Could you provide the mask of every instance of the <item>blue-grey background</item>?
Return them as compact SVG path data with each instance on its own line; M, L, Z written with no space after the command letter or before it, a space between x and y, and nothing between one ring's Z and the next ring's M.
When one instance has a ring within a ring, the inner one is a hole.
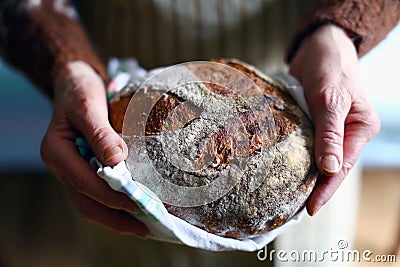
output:
M31 85L29 81L20 74L7 66L0 60L0 123L1 127L0 134L0 170L4 172L8 170L13 171L35 170L42 169L45 167L40 158L40 146L41 140L44 135L50 120L52 112L52 108L51 101Z

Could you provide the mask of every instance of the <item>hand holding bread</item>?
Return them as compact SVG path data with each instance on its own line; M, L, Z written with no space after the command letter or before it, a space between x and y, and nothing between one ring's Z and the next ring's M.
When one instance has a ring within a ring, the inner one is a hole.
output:
M43 159L51 171L65 187L71 199L83 215L89 219L105 227L119 232L132 234L144 237L148 231L143 224L126 212L135 212L137 207L128 197L111 189L104 181L100 179L86 161L79 154L75 146L75 139L83 134L97 157L105 164L112 166L125 159L123 152L123 141L113 130L108 122L106 92L103 81L89 65L81 61L76 61L68 64L59 74L55 85L54 106L54 114L45 137L42 143L41 154Z
M321 173L316 187L307 204L308 213L312 215L316 213L322 205L326 204L340 185L356 162L363 147L378 133L380 126L378 115L369 104L363 94L358 75L358 58L356 49L352 41L343 30L333 25L328 25L321 27L304 41L291 63L290 71L303 85L307 102L315 127L315 157L316 163Z

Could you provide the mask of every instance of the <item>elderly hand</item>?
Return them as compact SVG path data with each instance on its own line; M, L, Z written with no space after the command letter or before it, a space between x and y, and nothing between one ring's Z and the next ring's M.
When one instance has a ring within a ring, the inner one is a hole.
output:
M76 138L82 134L86 139L97 157L105 164L113 166L126 158L126 146L122 139L114 132L109 123L105 88L102 79L89 65L81 61L70 62L63 70L58 73L55 82L54 105L54 114L46 135L42 143L41 152L44 161L52 172L66 188L71 198L81 213L89 219L105 227L123 233L132 234L145 238L148 229L141 223L126 212L136 212L136 206L127 196L113 190L100 178L96 174L89 165L78 153L74 143Z
M291 62L290 71L303 85L307 102L315 127L315 158L320 174L317 184L307 203L307 210L310 215L314 215L332 196L355 163L366 143L379 132L380 124L379 119L376 113L368 103L362 92L358 74L358 59L355 46L343 30L333 25L327 25L321 27L311 35L305 39Z

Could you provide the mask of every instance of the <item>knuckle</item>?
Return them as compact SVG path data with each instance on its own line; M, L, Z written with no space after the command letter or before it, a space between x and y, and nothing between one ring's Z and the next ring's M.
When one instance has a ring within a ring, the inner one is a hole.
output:
M367 141L371 139L379 133L380 129L380 120L378 115L374 109L367 103L363 103L367 106L359 115L359 121L361 122L360 129L360 130L363 129L366 134Z
M343 92L343 90L340 90L338 86L331 86L322 90L321 90L318 96L318 100L321 104L324 111L326 113L332 117L336 117L339 114L349 106L350 98L349 100L348 94Z
M93 136L91 139L91 143L92 143L94 147L98 147L101 143L103 143L105 139L107 139L110 135L111 137L111 133L108 127L105 126L97 128L94 132L93 135Z
M375 111L371 109L371 113L369 117L369 124L370 128L371 138L375 136L379 133L381 127L381 123L378 115Z
M323 143L329 146L342 146L342 135L337 131L328 130L326 131L322 131L320 134L320 138Z

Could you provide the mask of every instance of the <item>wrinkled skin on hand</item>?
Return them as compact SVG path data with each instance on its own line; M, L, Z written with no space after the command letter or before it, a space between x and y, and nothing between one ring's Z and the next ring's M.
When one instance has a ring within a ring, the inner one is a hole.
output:
M145 237L148 231L142 223L131 216L128 212L132 213L136 212L137 207L127 196L113 190L93 171L89 165L79 154L74 143L76 138L83 135L86 139L97 157L103 164L114 166L126 158L127 147L118 134L114 132L108 121L108 115L106 93L104 83L98 74L87 64L81 61L76 61L70 63L58 72L55 82L54 103L54 113L41 147L41 154L44 161L52 172L65 187L71 199L82 214L89 219L105 227L122 233L131 234L141 237Z
M317 184L307 203L308 214L313 215L319 210L321 206L328 202L357 160L363 147L379 132L380 122L377 114L368 103L362 91L358 74L358 58L355 46L343 30L333 25L327 25L321 27L311 35L304 40L292 61L290 67L290 73L298 79L303 85L307 102L315 127L315 158L320 174Z

